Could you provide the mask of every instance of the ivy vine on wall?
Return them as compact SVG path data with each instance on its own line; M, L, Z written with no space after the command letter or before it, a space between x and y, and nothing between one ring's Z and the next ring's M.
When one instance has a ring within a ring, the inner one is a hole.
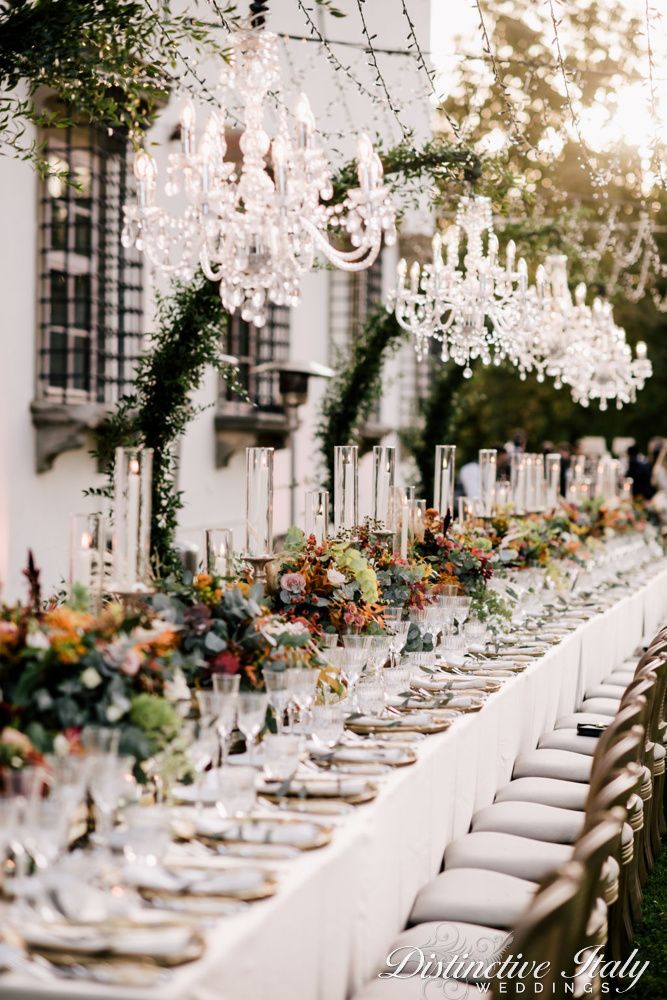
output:
M231 387L244 399L245 391L237 380L237 369L223 361L223 353L229 318L223 309L217 287L200 273L190 284L175 284L172 295L158 300L157 327L150 349L139 361L132 392L124 395L106 422L97 432L94 453L108 478L107 488L89 492L110 496L115 450L118 446L144 446L154 449L153 466L151 543L153 567L159 577L179 567L173 548L178 512L183 506L182 493L176 487L177 457L175 445L198 410L192 399L192 393L198 388L207 367L212 366L218 369Z

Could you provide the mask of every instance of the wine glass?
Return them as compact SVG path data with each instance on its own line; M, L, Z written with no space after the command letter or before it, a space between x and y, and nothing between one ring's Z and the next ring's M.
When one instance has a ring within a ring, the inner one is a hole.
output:
M321 648L326 649L336 648L338 646L339 638L337 633L323 632L318 636L316 641Z
M370 637L368 656L368 665L369 673L376 673L382 670L389 656L392 639L391 635L382 634Z
M248 750L250 763L254 765L255 742L258 735L264 726L268 701L266 693L258 692L241 692L238 699L238 726L245 738Z
M227 742L236 724L240 683L240 674L214 674L213 679L213 687L215 692L219 697L219 711L217 723L220 741L221 763L225 763L227 755Z
M108 843L113 825L113 818L124 790L128 789L128 778L131 774L135 758L128 756L117 756L112 753L89 754L89 791L96 809L97 821L97 831L102 842Z
M288 671L274 668L265 668L263 673L269 704L273 712L276 723L277 732L282 734L284 727L284 715L290 700L292 692L289 681Z
M401 653L407 642L410 625L410 621L394 620L390 620L385 623L391 639L389 651L392 668L396 666Z
M455 601L453 612L455 621L456 621L458 632L461 633L462 627L469 615L472 599L464 596L459 596L452 599Z
M219 748L218 732L214 726L205 727L199 721L191 720L184 727L187 742L186 747L186 754L190 764L195 772L197 809L202 809L202 795L204 775L208 767L213 763Z
M51 786L51 796L59 799L70 816L80 806L84 799L89 773L89 762L85 755L68 754L63 756L51 754L45 757Z
M298 709L301 723L305 726L307 722L307 716L315 699L319 678L319 671L313 668L301 667L299 668L290 668L288 672L288 683L290 687L292 703Z

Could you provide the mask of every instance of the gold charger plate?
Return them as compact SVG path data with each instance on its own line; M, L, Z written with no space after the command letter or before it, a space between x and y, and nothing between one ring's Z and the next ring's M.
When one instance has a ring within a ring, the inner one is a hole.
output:
M139 887L138 892L146 900L173 899L191 896L191 898L204 901L208 899L212 901L218 900L231 899L248 902L271 897L275 894L278 888L278 881L274 875L267 873L261 886L254 890L231 890L227 892L206 894L202 893L190 894L186 891L176 891L172 892L165 890L144 889Z
M349 765L353 766L356 764L374 764L391 767L401 767L410 766L418 760L416 752L409 747L406 747L403 752L403 757L398 760L376 760L372 759L372 749L370 754L364 754L361 750L357 751L356 748L349 748L352 752L350 756L343 759L338 758L334 755L328 763L332 766L346 767ZM386 749L397 749L387 743Z
M231 837L207 834L197 832L196 839L207 845L215 847L221 844L238 844L249 848L267 846L288 847L300 850L314 850L327 845L331 840L334 827L308 819L298 820L287 817L271 816L270 819L264 817L260 818L250 817L233 819L234 826L249 825L301 825L309 823L316 828L317 834L311 842L297 844L287 841L274 842L270 840L260 841L250 840L239 837Z
M397 717L391 731L408 732L412 731L429 735L443 732L450 727L454 719L433 720L430 724L409 723L409 712L405 712L401 718ZM346 725L350 730L361 735L382 733L388 727L370 723L357 723L349 720Z

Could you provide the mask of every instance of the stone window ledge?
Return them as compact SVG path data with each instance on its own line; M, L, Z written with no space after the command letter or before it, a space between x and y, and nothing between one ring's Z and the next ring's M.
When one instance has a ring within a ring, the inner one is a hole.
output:
M234 454L248 447L273 447L278 450L287 447L289 435L289 422L287 414L283 412L272 412L250 409L246 411L230 411L226 413L224 409L217 412L214 419L215 447L215 463L217 468L226 467Z
M30 406L33 425L35 429L35 460L37 473L42 473L51 469L56 458L61 454L68 451L77 450L87 445L89 435L103 423L108 414L108 406L102 403L62 403L44 399L33 401Z

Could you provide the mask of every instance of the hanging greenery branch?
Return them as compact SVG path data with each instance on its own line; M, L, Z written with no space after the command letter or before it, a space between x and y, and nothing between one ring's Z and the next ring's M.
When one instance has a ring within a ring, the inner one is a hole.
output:
M30 160L44 173L49 169L38 144L31 136L30 126L67 127L73 119L108 128L122 128L135 140L150 126L158 104L166 98L176 78L175 69L182 46L216 49L206 29L187 17L170 14L167 4L123 0L34 0L30 3L13 0L0 5L0 152ZM36 103L38 89L48 91L56 100L46 111Z
M116 409L98 432L94 453L110 482L104 490L90 492L110 495L115 447L142 445L154 449L153 465L151 542L153 565L158 576L164 576L177 567L173 546L178 512L183 507L182 494L176 487L177 458L174 445L198 410L191 398L208 366L216 367L239 397L246 398L245 391L237 381L237 369L225 363L222 355L227 332L228 316L223 310L217 287L200 273L190 285L176 284L172 297L159 299L157 328L151 349L139 362L132 392L122 397Z
M389 313L381 305L370 317L351 346L348 356L342 360L335 378L331 380L322 404L320 419L316 434L326 470L326 488L333 492L333 458L335 445L357 444L361 428L370 415L382 391L382 371L386 359L399 348L407 335L399 325L394 313Z

